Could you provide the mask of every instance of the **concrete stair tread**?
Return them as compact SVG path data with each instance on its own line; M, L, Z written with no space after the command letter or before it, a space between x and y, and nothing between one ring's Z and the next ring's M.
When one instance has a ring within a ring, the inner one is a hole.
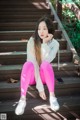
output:
M28 33L32 32L33 34L34 30L20 30L14 31L16 30L12 30L10 31L0 31L0 35L1 33L4 34L8 34L13 33L11 34L18 33L27 33L28 31ZM58 30L54 30L60 32L62 31L58 29L57 29Z
M65 62L67 63L63 62L61 64L60 62L59 69L58 71L58 64L56 63L52 63L52 67L55 73L55 76L58 77L67 77L65 76L72 77L72 76L76 77L74 76L78 77L79 73L78 69L78 65L75 64L71 62ZM20 75L23 64L18 64L18 61L17 64L16 66L14 61L13 59L14 64L9 63L9 62L8 60L8 64L12 64L10 65L1 65L0 63L0 81L7 80L11 78L18 79L20 79ZM22 60L19 61L20 63L21 61Z
M21 40L10 40L12 41L8 40L4 40L6 41L1 40L0 43L1 46L5 44L9 45L10 44L17 44L21 43L22 46L22 43L27 43L28 41L28 39L23 39ZM58 42L68 42L66 40L62 39L57 39Z
M9 26L13 26L11 25L15 26L13 25L20 26L22 25L22 26L27 24L28 25L32 26L30 25L36 25L36 22L32 21L34 22L30 21L32 22L10 22L0 23L0 28L2 26L6 26L4 27ZM54 19L53 24L57 23L56 19L55 21Z
M12 41L5 40L7 41L0 41L0 45L5 44L12 44L10 43L15 44L22 43L20 44L24 43L27 43L28 40L18 40L14 41L16 40L10 40Z
M0 6L0 13L5 12L17 12L15 11L20 12L20 11L22 12L33 11L34 12L40 11L38 12L43 11L50 10L50 8L49 7L43 8L45 7L38 7L40 8L34 7L31 9L30 10L30 6L24 7L25 6L21 7L18 7L20 8L16 7L14 9L11 7L10 6L6 8L7 7L3 6L4 8L3 10ZM37 10L38 11L36 11L36 10Z
M36 7L40 6L44 7L48 5L43 1L38 1L40 2L36 1L38 2L32 1L34 2L30 1L31 2L26 1L28 2L24 1L25 2L21 1L17 2L13 1L6 2L6 0L4 4L4 1L1 1L0 3L1 7L3 5L4 6L8 6L9 5L11 7L10 5L14 6L15 4L16 7L20 5L29 6L29 5L32 6L38 6Z
M27 52L25 51L14 51L12 52L4 52L0 53L0 58L1 56L0 63L0 64L4 65L13 64L13 60L14 62L14 64L23 64L25 61L27 57ZM71 62L72 60L72 55L71 51L67 50L60 50L60 61L61 63L67 61L67 62ZM57 56L52 62L52 63L56 63L58 60L58 54L55 56ZM5 60L7 59L7 61ZM17 63L16 61L17 59ZM6 59L5 58L6 56Z
M72 84L72 87L76 87L77 86L75 85L80 86L80 78L78 77L61 77L63 81L64 82L59 82L57 79L59 78L56 78L56 89L60 88L61 89L66 88L64 87L68 86L70 87ZM0 84L0 93L2 91L3 92L5 88L5 91L6 93L7 91L6 90L11 89L13 90L14 88L14 91L19 90L20 84L20 80L18 79L16 83L8 83L8 81L1 81ZM32 85L31 89L29 86L29 90L32 90L30 91L35 90L36 90L35 85ZM46 90L46 86L45 84L45 88ZM15 80L14 78L13 80ZM73 86L73 84L74 84L74 85ZM11 93L11 90L10 91Z
M30 15L29 14L37 15L38 14L43 14L41 13L45 14L48 13L46 14L51 14L51 10L49 8L43 9L35 8L29 9L31 8L27 8L25 9L21 9L23 10L17 9L15 9L11 10L13 9L7 10L8 9L1 11L0 10L0 15L11 15L12 13L12 15L16 14L17 15L22 14L20 15L24 14L26 15L26 14ZM26 7L27 7L27 6L26 5Z
M25 14L19 15L11 15L13 14L9 15L0 15L0 22L3 22L1 23L6 22L20 22L33 21L35 22L36 21L40 18L41 18L42 15L46 15L43 13L42 14L38 14L33 16L32 14L26 15L28 14L24 15ZM52 16L51 14L50 16L53 21L54 17L53 14ZM45 14L50 15L48 13Z
M13 70L21 70L22 66L23 65L0 65L0 71ZM68 62L63 63L65 62L61 63L60 64L60 69L61 67L66 68L70 68L72 69L75 68L73 69L77 68L77 65L71 62L68 63ZM56 63L52 64L53 67L55 68L59 65Z
M12 16L10 17L15 16L15 17L18 16L24 16L25 14L26 18L28 15L30 17L33 13L33 16L38 17L37 16L39 15L37 14L45 15L47 12L47 15L50 15L51 14L49 9L48 9L45 11L37 11L37 9L35 10L38 12L32 11L34 12L30 11L26 12L27 11L23 12L25 11L21 12L23 11L17 12L16 11L10 12L0 12L0 16L4 17L8 16L8 17ZM33 18L34 18L35 17L33 17Z
M25 31L27 30L23 31L0 31L0 40L3 40L1 41L6 40L17 40L24 39L28 39L33 35L34 31L33 29L32 31L30 30ZM54 34L54 38L57 39L62 39L62 31L60 30L55 30Z
M7 70L17 70L15 69L20 70L21 70L22 66L23 65L1 65L0 67L0 71Z
M3 56L8 55L6 56L14 55L12 56L17 55L24 55L22 54L26 55L27 54L26 51L22 51L18 52L20 51L16 52L18 51L15 51L11 52L4 52L0 53L0 56ZM68 53L68 54L72 52L69 50L60 50L60 54L64 54Z
M23 39L21 40L17 40L11 41L13 40L9 41L5 40L6 41L0 41L0 52L4 52L7 51L5 52L19 51L26 51L27 42L28 40ZM66 50L67 48L67 41L65 40L57 39L58 43L59 41L60 46L60 50ZM3 48L4 48L4 49L3 50Z
M76 96L67 96L63 97L65 96L57 97L60 104L66 106L66 105L71 106L79 105L79 110L80 108L80 96L78 95ZM48 106L46 107L49 107L49 103L47 99L47 101L43 101L43 100L39 98L35 99L36 98L31 99L33 98L29 99L27 97L27 102L30 103L33 105L28 104L26 105L28 105L27 108L27 109L31 109L34 105L35 107L35 104L41 103L42 104L47 103ZM4 101L0 101L0 108L4 106L5 108L5 105L10 105L16 103L14 102L18 102L19 99L15 99L17 100L10 100ZM46 106L44 105L43 107L43 105L40 107L38 108L43 108ZM0 109L0 113L2 110L3 109ZM11 109L7 109L8 111ZM37 102L34 102L35 101ZM34 104L32 104L32 103L33 103ZM29 107L28 108L28 106L29 106Z
M79 119L77 120L79 120L80 116L79 118L80 112L79 113L80 109L80 96L72 97L74 96L67 96L65 97L60 97L59 96L58 101L60 105L60 108L58 112L55 113L55 112L51 110L49 104L48 99L47 101L43 101L40 99L29 99L27 100L27 104L24 114L21 116L16 116L14 112L16 107L16 102L18 102L18 100L11 100L13 101L9 100L11 101L8 100L4 102L5 101L1 102L0 103L0 113L4 113L3 112L7 114L7 117L13 119L11 120L15 120L16 118L16 120L20 119L19 120L23 119L23 120L27 119L27 118L31 120L31 116L33 120L35 114L36 116L36 120L38 119L40 120L44 120L42 119L45 115L46 120L53 120L53 117L55 117L59 119L64 119L64 118L69 120L73 120L77 118ZM25 117L25 118L23 117L24 115ZM37 116L38 114L38 118Z
M73 95L75 96L80 94L80 88L79 90L80 86L80 82L79 77L62 77L61 80L62 78L63 82L59 81L60 78L55 78L55 92L56 96L60 97L61 96L69 96ZM14 77L6 80L5 79L2 81L0 81L0 94L1 98L0 96L0 101L9 100L16 99L20 97L20 79L14 79ZM30 85L28 89L27 96L29 98L39 98L38 91L36 89L36 85ZM44 85L44 88L47 96L49 96L49 93L46 85ZM14 82L14 80L18 81L15 83L11 83L12 79Z
M17 31L18 30L22 30L20 31L25 30L34 30L36 25L36 22L8 22L10 23L6 22L8 23L1 23L0 26L0 31L5 31L9 30L7 31L12 30L13 32L13 30ZM54 28L55 30L58 29L58 25L57 21L53 21Z
M10 18L14 19L12 18L20 18L21 19L23 17L27 19L28 18L38 18L38 20L41 16L42 15L38 15L38 14L33 16L29 14L30 15L25 14L27 15L22 14L20 15L15 15L17 14L13 15L12 14L10 15L0 15L0 18L12 19Z

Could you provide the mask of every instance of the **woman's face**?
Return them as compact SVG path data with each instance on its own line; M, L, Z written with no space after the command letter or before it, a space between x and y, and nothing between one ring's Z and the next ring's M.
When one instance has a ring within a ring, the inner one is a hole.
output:
M47 37L48 35L48 29L45 22L43 21L39 23L38 30L38 34L41 39L43 39Z

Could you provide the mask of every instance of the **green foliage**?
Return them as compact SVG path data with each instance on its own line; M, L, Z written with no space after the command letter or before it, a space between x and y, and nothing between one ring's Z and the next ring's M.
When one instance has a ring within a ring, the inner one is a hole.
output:
M59 0L60 3L64 4L69 3L73 3L73 2L80 7L80 0ZM55 0L51 0L53 1Z
M72 3L74 1L72 0L58 0L61 4Z
M80 20L77 19L75 13L71 10L69 8L65 7L62 11L62 17L63 15L62 23L65 29L66 30L69 37L73 45L77 51L80 51ZM75 2L74 3L79 6L77 7L80 7L80 0L59 0L61 4L62 3L63 4ZM56 1L58 0L51 0L52 3L55 9L56 9Z
M69 3L73 3L73 2L80 7L80 0L58 0L60 3L64 4ZM54 6L57 0L51 0L51 1Z
M68 36L69 36L72 43L76 50L80 50L80 21L78 20L73 12L74 11L72 11L67 8L65 8L62 13L63 14L63 18L62 23L64 27L67 32Z

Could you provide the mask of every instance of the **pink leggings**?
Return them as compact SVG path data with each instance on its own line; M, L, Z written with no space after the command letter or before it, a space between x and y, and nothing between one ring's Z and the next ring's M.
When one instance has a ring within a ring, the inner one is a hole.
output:
M32 62L25 62L22 69L21 76L21 96L26 96L26 93L29 85L35 85L36 83L35 79L34 75L35 77L34 72L34 66ZM48 88L49 92L54 92L54 80L55 82L54 77L54 72L52 68L51 64L46 61L44 63L43 61L41 65L40 66L40 76L43 84L46 84Z

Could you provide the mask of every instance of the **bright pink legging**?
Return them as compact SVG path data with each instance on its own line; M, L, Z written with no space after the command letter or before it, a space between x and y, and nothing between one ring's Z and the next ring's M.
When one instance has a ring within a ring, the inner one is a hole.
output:
M29 85L33 85L36 84L34 70L34 66L32 62L25 62L22 69L21 76L21 96L26 96L26 93ZM46 61L44 63L43 61L41 65L40 66L40 76L43 84L46 84L48 88L49 92L54 92L54 80L55 82L54 77L54 72L52 68L51 64Z

